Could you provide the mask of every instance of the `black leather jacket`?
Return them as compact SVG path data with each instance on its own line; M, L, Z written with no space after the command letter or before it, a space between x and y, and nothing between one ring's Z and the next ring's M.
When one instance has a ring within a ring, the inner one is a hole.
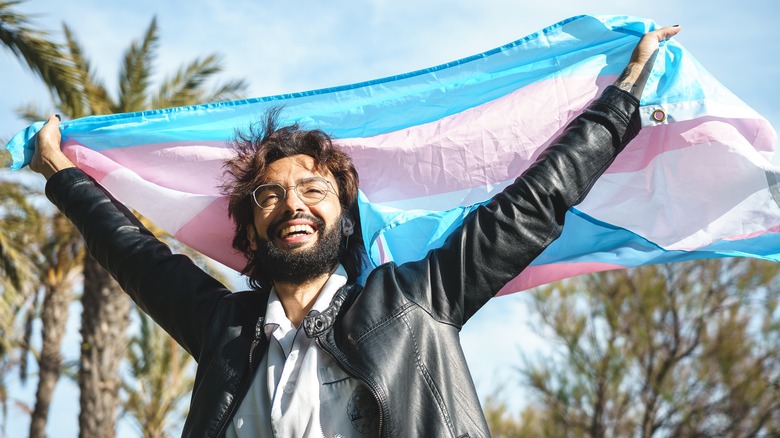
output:
M381 435L387 437L465 437L490 436L459 342L459 331L465 322L560 234L567 209L580 201L618 153L639 130L638 102L627 93L611 86L581 116L577 117L535 164L487 205L476 209L440 248L432 251L422 260L402 265L386 264L371 272L363 289L352 284L340 289L327 311L305 318L304 329L351 377L359 379L374 393L380 412ZM198 369L184 436L221 436L245 394L267 345L262 323L268 291L231 292L181 255L172 255L133 215L78 169L68 169L55 174L47 184L47 195L74 223L84 236L91 253L107 268L132 298L198 360Z

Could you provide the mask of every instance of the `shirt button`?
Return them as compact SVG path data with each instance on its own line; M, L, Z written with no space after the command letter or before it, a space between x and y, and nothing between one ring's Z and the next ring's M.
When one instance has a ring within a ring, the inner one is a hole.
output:
M290 394L288 393L292 393L295 387L295 384L293 383L286 383L284 387L284 392Z

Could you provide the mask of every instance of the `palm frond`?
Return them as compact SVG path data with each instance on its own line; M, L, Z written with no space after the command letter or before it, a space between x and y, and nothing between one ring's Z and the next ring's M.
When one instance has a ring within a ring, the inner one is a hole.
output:
M0 268L3 272L5 278L11 281L11 286L17 290L22 290L26 281L34 278L32 264L37 263L37 255L34 251L30 252L30 246L39 240L44 235L43 226L44 215L29 202L30 190L18 183L7 181L0 181L0 196L3 200L3 205L0 211L0 222L2 230L0 234Z
M202 102L204 82L213 75L220 72L222 68L220 64L220 60L217 56L213 54L201 59L196 59L187 65L183 66L176 74L164 80L157 94L152 100L152 107L153 109L196 104Z
M0 166L7 167L5 168L10 167L10 166L12 162L11 156L7 149L3 149L1 150L0 151ZM8 139L4 138L0 138L0 144L8 144Z
M39 308L40 294L33 292L31 302L27 307L23 317L22 316L23 333L19 347L19 375L20 381L25 384L28 374L28 361L30 354L36 355L36 353L32 348L33 325L38 316L37 311Z
M141 43L133 42L125 55L123 65L120 72L119 87L120 93L116 112L128 112L146 109L148 91L150 84L150 78L152 74L152 62L158 42L156 17L153 19Z
M247 97L247 90L249 86L248 82L243 79L235 79L224 83L218 86L206 97L205 102L216 102L242 99Z
M13 8L22 2L16 1L0 2L0 42L18 57L24 61L28 68L42 79L44 83L63 105L77 109L81 108L82 103L78 97L78 93L73 91L81 88L80 78L73 65L60 46L49 39L49 33L32 27L30 17L19 12Z
M22 382L26 377L26 358L30 350L28 334L24 315L35 313L30 302L35 300L39 278L38 266L41 260L38 244L45 236L46 213L39 210L30 202L32 191L22 184L10 181L0 181L0 199L4 199L0 214L0 288L2 295L0 302L0 328L2 348L6 352L17 349L20 375ZM21 331L18 326L20 318L24 327Z
M183 67L174 75L163 82L157 94L152 100L152 108L163 108L198 104L223 100L232 100L244 97L248 86L247 82L243 80L235 80L227 82L210 91L206 90L206 83L212 78L223 71L222 59L214 53L204 58L195 60Z
M63 30L66 40L66 45L75 68L79 75L83 88L81 96L86 102L81 113L77 113L67 110L64 112L73 118L77 118L89 115L102 114L109 114L116 105L112 100L108 92L102 82L97 77L79 42L77 41L73 32L66 24L63 24Z
M25 105L19 106L14 109L14 113L19 117L31 123L42 120L46 120L52 112L50 111L43 110L33 103L31 102Z
M143 436L166 436L166 431L174 424L178 423L182 416L180 403L191 390L194 380L192 365L193 359L180 347L157 325L146 315L139 311L139 333L131 339L126 358L129 370L127 377L123 378L122 387L124 391L123 409L131 418Z

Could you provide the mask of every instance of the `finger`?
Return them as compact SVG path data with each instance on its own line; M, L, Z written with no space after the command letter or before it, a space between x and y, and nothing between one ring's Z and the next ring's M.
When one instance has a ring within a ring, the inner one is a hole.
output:
M673 25L675 26L670 26L659 29L653 32L657 37L659 41L664 41L669 39L678 34L681 29L680 25Z
M41 129L41 132L47 133L48 132L55 129L58 129L60 120L58 116L57 115L53 115L49 117L49 118L46 122Z
M41 138L47 143L50 139L54 139L59 142L60 134L59 128L60 124L60 119L59 115L52 115L47 121L44 125L39 132L37 136L37 142L40 147Z
M51 116L50 116L46 123L48 124L50 123L56 125L54 126L58 126L60 124L61 120L61 118L59 114L55 114Z

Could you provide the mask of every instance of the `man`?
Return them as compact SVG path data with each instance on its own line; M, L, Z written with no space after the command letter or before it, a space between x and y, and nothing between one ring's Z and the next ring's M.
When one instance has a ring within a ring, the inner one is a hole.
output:
M530 169L489 203L473 212L442 246L419 261L402 265L386 264L372 271L362 287L355 283L360 271L358 219L355 208L358 178L349 158L321 131L306 131L297 126L278 127L271 112L262 127L236 137L236 156L225 164L230 179L225 185L236 230L233 246L247 255L251 291L233 294L182 256L173 254L138 222L132 214L74 166L60 151L59 120L53 116L37 136L38 147L30 167L47 177L47 195L80 229L92 254L111 272L129 295L199 361L184 436L336 436L461 437L490 435L458 340L461 325L560 234L566 210L581 201L590 187L639 129L638 102L660 42L675 35L680 28L670 26L644 35L620 79L576 118Z

